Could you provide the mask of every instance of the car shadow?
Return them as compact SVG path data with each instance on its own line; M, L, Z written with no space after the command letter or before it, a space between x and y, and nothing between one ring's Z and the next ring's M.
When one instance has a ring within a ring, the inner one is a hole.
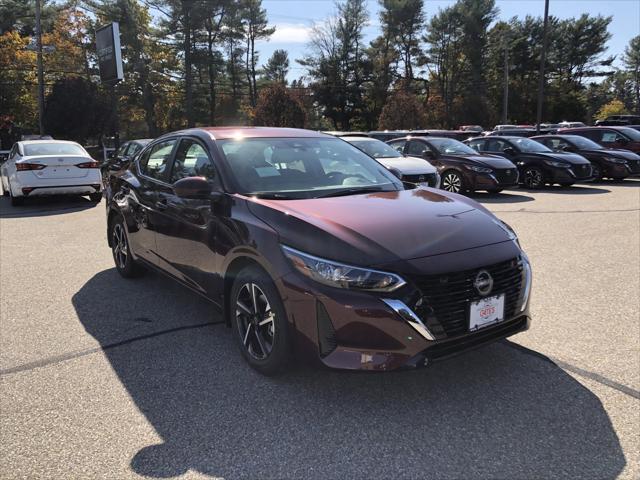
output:
M630 178L632 177L627 177L626 179L620 180L603 179L603 180L592 183L595 185L605 185L615 187L640 187L640 178L636 177Z
M520 190L531 193L541 193L564 194L568 195L597 194L601 194L610 193L610 190L605 188L589 186L582 186L576 184L567 187L557 186L559 185L548 186L538 189L529 189L523 186L520 187Z
M518 193L505 192L497 193L473 192L472 194L468 194L469 197L479 202L492 204L511 203L520 203L534 201L534 198L526 195L516 194Z
M66 213L70 210L82 210L92 208L99 204L92 202L87 198L78 196L61 196L41 197L27 198L23 205L15 207L11 205L9 197L2 196L0 199L0 218L18 218L42 216L54 215Z
M154 273L132 282L120 279L114 268L96 274L73 296L73 304L83 328L99 342L108 361L135 403L163 440L131 453L130 468L138 474L154 478L174 477L190 470L217 477L232 478L487 478L616 478L626 463L608 415L595 395L544 356L504 341L422 370L375 374L331 371L300 366L281 376L269 379L254 372L242 359L229 329L221 325L201 325L221 319L208 302Z

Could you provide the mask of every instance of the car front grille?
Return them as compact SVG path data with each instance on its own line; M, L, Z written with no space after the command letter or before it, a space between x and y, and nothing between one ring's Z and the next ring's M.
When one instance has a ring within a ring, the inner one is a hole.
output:
M587 178L591 177L592 173L592 169L590 164L586 165L574 165L572 166L572 170L576 178Z
M429 325L440 325L448 338L468 332L468 324L469 306L471 302L479 300L482 296L478 294L474 286L475 278L480 270L485 270L489 272L494 281L493 288L489 296L505 293L504 316L505 320L512 318L517 312L523 279L525 274L522 260L517 258L511 260L475 269L447 274L430 276L421 276L412 279L423 295L414 311Z
M402 181L416 184L421 183L427 183L429 187L435 187L437 183L437 176L436 172L431 174L409 175L402 175Z
M493 174L500 184L516 184L518 180L518 172L517 168L511 168L509 169L495 169Z

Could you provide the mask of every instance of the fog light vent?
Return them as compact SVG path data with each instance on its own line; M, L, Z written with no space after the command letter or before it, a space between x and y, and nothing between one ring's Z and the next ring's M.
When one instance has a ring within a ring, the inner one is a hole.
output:
M318 335L318 341L320 356L324 357L331 353L337 346L335 331L330 318L323 304L319 300L316 304L317 317Z

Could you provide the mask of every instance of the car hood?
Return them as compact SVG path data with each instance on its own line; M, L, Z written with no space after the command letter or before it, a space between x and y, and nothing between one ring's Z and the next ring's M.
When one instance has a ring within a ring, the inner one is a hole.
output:
M505 158L498 155L443 155L443 158L460 159L466 160L475 165L501 169L514 168L514 164L509 160Z
M524 155L538 157L543 159L556 160L564 161L574 165L589 164L591 163L588 160L582 156L578 154L566 152L538 152L534 153L524 153Z
M609 156L622 159L640 161L640 155L633 152L627 150L609 149L601 149L597 150L589 150L584 152L589 153L597 154L605 156Z
M389 158L376 158L376 160L387 168L397 168L402 174L409 175L431 174L436 172L436 169L426 160L414 157L393 157Z
M410 190L386 192L319 199L289 200L273 200L246 198L250 211L279 234L281 243L317 256L356 265L369 266L454 252L511 240L510 234L494 216L482 206L470 199L459 195L422 188Z

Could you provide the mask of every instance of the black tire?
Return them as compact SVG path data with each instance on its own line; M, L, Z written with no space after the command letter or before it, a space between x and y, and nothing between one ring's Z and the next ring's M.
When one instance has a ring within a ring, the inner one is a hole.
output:
M235 279L231 290L230 301L230 321L242 355L252 368L265 375L270 376L280 373L288 366L291 354L291 347L288 323L285 309L275 286L268 274L258 267L247 267L239 273Z
M525 167L522 177L522 183L528 188L533 189L537 189L542 188L545 184L544 179L544 175L541 169L534 166Z
M603 171L600 165L596 164L597 163L592 163L592 176L595 181L602 181L603 179Z
M573 185L573 182L567 183L568 182L563 182L559 184L560 186L565 188L569 187Z
M453 193L461 193L465 192L466 188L463 177L460 174L460 173L454 170L448 170L442 174L441 181L441 189Z
M486 191L491 194L496 194L500 193L505 189L501 188L496 188L498 189L490 189Z
M136 261L132 258L123 217L119 215L113 218L109 231L111 242L111 247L115 265L118 272L123 278L133 278L139 276L144 272L144 268Z
M89 198L91 202L99 203L101 201L103 194L102 196L102 192L97 192L89 195Z

